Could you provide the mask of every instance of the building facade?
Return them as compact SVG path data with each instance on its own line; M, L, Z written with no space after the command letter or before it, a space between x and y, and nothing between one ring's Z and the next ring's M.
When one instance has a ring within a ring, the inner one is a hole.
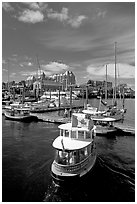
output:
M72 71L66 71L65 73L55 74L50 76L50 78L51 78L57 82L61 83L62 85L62 90L69 90L69 86L71 85L75 85L76 84L76 80L75 76Z

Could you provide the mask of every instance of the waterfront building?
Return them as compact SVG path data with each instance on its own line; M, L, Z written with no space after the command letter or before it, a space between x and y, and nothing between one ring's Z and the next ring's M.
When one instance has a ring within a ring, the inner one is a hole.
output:
M75 85L76 83L76 79L74 73L71 71L66 71L65 73L55 74L50 76L50 78L51 78L57 82L61 83L62 85L62 90L69 90L69 86L71 85Z
M26 80L26 86L29 87L33 85L33 84L36 80L37 79L33 76L29 76Z

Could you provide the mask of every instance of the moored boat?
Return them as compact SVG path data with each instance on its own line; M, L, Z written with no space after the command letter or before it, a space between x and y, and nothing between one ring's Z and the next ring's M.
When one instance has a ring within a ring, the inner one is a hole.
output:
M51 173L53 180L56 184L62 184L69 183L77 181L81 178L85 176L93 167L95 163L96 159L96 153L95 140L96 128L91 119L87 118L87 115L82 113L73 113L72 115L72 119L71 123L69 123L63 124L59 126L60 131L60 135L54 140L53 145L56 151L55 158L52 164L51 169Z
M113 118L107 117L101 117L103 118L95 117L97 118L92 118L94 122L94 123L96 126L96 135L99 136L111 136L115 134L116 132L117 134L118 129L114 126L114 122L115 122L117 121Z
M30 112L30 108L21 107L7 106L4 114L6 119L19 121L28 122L32 121L36 121L38 120L37 116L31 115Z
M81 112L85 113L90 116L92 120L93 120L96 127L96 135L99 136L108 135L112 135L118 131L118 129L114 126L114 122L118 121L113 117L111 116L106 116L103 114L92 114L94 113L90 110L84 110Z

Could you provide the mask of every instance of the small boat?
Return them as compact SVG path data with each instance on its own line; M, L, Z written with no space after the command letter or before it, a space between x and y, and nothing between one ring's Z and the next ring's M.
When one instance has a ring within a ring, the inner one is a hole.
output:
M126 111L126 109L120 108L122 109L118 109L116 106L112 106L114 107L108 108L108 109L105 113L101 114L106 117L110 117L116 120L115 121L115 122L118 121L122 121L124 119L124 115Z
M28 122L32 121L36 121L38 120L37 116L31 115L30 112L30 108L25 107L7 106L4 114L6 119L19 121Z
M90 113L92 115L101 115L105 113L107 112L105 110L101 110L101 111L97 109L99 108L93 107L89 104L87 104L87 106L85 110L83 110L83 113L88 114Z
M97 118L92 118L92 121L93 119L95 126L96 124L96 135L99 136L107 136L111 135L111 136L115 134L118 130L114 125L114 122L116 122L116 119L115 118L105 117L100 118L102 117L95 117Z
M96 135L99 136L107 135L111 135L117 132L118 130L114 125L114 121L115 123L118 119L117 117L117 119L110 116L105 116L104 114L97 112L93 113L93 111L89 110L83 110L82 112L90 116L96 126Z
M60 135L54 140L52 144L56 151L54 160L51 167L51 173L54 183L57 185L67 184L68 185L77 182L80 178L84 178L84 177L93 167L95 163L96 159L96 148L95 144L96 128L92 120L88 118L86 114L80 113L73 113L72 115L72 119L70 123L63 124L57 127L60 129Z

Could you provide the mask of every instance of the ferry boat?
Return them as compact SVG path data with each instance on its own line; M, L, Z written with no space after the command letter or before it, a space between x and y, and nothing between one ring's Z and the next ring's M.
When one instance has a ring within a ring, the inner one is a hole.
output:
M79 180L79 179L84 177L93 167L95 163L96 159L96 148L95 144L96 128L94 124L93 125L93 120L89 119L86 114L80 113L73 113L72 115L72 119L70 123L63 124L57 127L60 129L60 135L54 140L52 144L56 151L54 160L51 167L51 173L53 180L57 185L64 184L72 183Z
M4 114L6 119L20 121L27 122L32 121L36 121L38 120L37 116L31 115L30 112L30 108L25 107L21 107L17 106L19 107L13 106L12 105L10 106L5 107L6 109L5 108L5 112Z

